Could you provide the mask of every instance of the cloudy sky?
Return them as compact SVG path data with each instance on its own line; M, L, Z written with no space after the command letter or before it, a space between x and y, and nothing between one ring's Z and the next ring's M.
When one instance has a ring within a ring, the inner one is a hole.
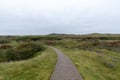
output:
M96 33L120 33L120 0L0 0L0 35L16 35L36 35L40 34L59 33L64 33L77 34Z

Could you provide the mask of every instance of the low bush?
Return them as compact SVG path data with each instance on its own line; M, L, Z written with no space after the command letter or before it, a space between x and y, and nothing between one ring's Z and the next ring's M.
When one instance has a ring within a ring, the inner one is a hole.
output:
M7 43L11 42L10 41L6 39L0 39L0 44Z
M36 53L45 49L44 47L38 44L31 42L27 43L23 43L19 44L16 48L12 48L6 49L4 51L5 58L3 59L6 59L1 61L15 61L28 59L34 56L35 54Z
M12 46L8 44L2 44L1 46L0 44L0 49L7 49L12 48Z

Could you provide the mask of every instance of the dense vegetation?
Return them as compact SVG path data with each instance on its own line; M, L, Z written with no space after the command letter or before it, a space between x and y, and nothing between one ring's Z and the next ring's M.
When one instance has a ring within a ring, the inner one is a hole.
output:
M42 52L42 55L40 51L38 54L39 55L31 59L27 60L20 61L16 62L2 63L0 63L0 80L50 80L51 73L53 72L55 65L57 56L56 58L56 56L55 52L51 49L48 48L46 49Z
M56 41L55 44L56 44L55 46L57 47L67 55L70 57L70 58L74 63L85 80L119 80L120 78L120 40L119 35L101 35L87 35L81 36L71 35L73 36L68 36L63 39L64 40Z
M48 54L50 53L54 53L54 52L47 48L47 49L43 46L53 46L57 47L65 53L71 59L78 69L79 71L82 75L84 79L85 80L119 80L120 78L120 34L101 34L93 33L95 34L81 35L77 35L67 34L69 35L63 34L54 34L38 36L1 36L0 39L0 62L6 62L7 60L7 63L0 63L0 79L5 80L10 78L10 80L32 79L39 80L48 80L51 73L55 65L56 59L56 55L54 54ZM24 74L24 70L28 68L27 64L28 65L29 65L28 73L27 70ZM16 62L10 63L10 61L17 61L19 62ZM44 74L47 74L47 77L45 78ZM21 72L17 74L13 74L17 72ZM35 57L36 55L42 57ZM17 67L19 67L19 69L14 69ZM36 71L35 75L32 74ZM39 78L35 76L37 75L40 77ZM9 68L12 66L14 68ZM34 65L36 67L33 69ZM8 73L10 71L13 73ZM19 61L20 60L24 60L23 61ZM20 77L17 76L20 75ZM44 54L45 51L45 56ZM32 58L34 59L29 59ZM28 59L30 60L25 60ZM5 68L3 67L6 66ZM37 69L39 68L40 70ZM40 75L37 74L39 73ZM35 62L34 60L35 58Z
M2 44L0 47L0 62L11 61L16 61L21 60L28 59L34 56L35 54L36 53L40 51L44 50L44 47L39 44L31 42L26 42L28 43L23 42L21 44L20 42L17 46L13 46L9 44Z

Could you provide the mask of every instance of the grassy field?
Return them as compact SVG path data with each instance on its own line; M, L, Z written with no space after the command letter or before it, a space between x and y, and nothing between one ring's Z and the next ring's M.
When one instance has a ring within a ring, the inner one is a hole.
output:
M49 49L47 49L40 54L42 55L39 55L36 57L32 59L22 61L14 62L6 63L8 62L2 63L0 63L0 80L49 80L50 77L52 72L53 72L54 67L56 62L56 56L55 52L51 49L47 48Z
M85 80L119 80L120 78L120 53L117 53L106 50L101 50L101 53L99 53L91 51L84 50L72 49L68 49L57 47L67 55L70 57L70 58L74 63L83 77L84 79Z
M80 35L58 34L49 34L51 35L35 36L1 36L0 39L0 80L49 80L51 74L52 74L56 61L56 55L54 51L48 48L46 50L45 46L56 46L67 55L70 57L70 58L74 63L85 80L119 80L120 78L120 34L96 34ZM39 51L41 52L37 53L35 53ZM11 62L11 61L15 61L16 62Z

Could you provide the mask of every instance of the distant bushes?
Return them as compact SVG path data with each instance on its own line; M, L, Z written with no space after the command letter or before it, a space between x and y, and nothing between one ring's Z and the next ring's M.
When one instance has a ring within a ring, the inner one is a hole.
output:
M7 49L12 48L12 46L8 44L2 44L1 46L0 44L0 49Z
M2 59L1 61L14 61L23 60L28 59L34 56L35 54L36 53L45 49L44 47L38 44L31 42L27 43L23 43L19 44L16 48L11 48L5 49L3 53L1 53L5 56L4 57L5 60L3 60L3 58ZM0 57L2 57L4 56L1 55Z
M120 35L109 35L111 34L103 35L99 34L85 35L71 35L59 34L61 35L57 34L52 34L48 35L36 36L38 35L34 36L18 36L10 37L12 36L2 37L0 39L0 57L3 56L5 57L0 58L0 61L4 59L8 61L15 60L19 60L31 58L36 52L44 50L44 48L40 45L36 43L39 43L43 45L55 46L59 46L70 49L75 49L90 50L103 49L111 50L113 51L120 52ZM11 42L14 41L20 44L17 44L13 47L14 46L7 44Z
M61 37L53 36L22 36L20 37L21 36L15 38L17 39L14 40L19 41L32 41L45 40L61 40L62 38Z
M92 39L88 38L90 39L87 38L83 40L81 39L66 39L59 41L54 42L57 43L55 45L59 46L57 45L64 47L64 48L73 49L78 49L87 50L102 49L106 49L117 52L120 52L120 41L118 40L99 40L92 38L94 39L90 38Z
M10 41L6 39L0 39L0 44L7 43L11 42Z

